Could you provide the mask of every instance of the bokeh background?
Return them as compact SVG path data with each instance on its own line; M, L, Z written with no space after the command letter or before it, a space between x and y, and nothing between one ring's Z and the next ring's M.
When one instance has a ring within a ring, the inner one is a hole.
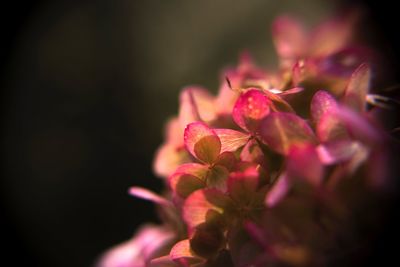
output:
M163 127L166 119L178 112L178 92L188 84L201 84L216 93L222 68L236 63L238 55L243 49L248 49L262 66L273 67L276 62L269 29L272 20L281 13L293 14L311 24L340 8L359 3L367 14L360 34L384 53L388 70L392 70L391 84L397 83L399 75L399 42L395 28L397 17L395 4L390 1L361 1L281 0L213 1L156 0L142 1L125 0L71 1L54 0L21 2L3 6L2 27L2 89L2 147L4 171L1 180L1 239L3 246L0 266L91 266L102 252L111 246L130 238L138 225L146 221L157 221L153 205L127 195L127 189L133 185L141 185L159 192L164 185L152 172L152 156L163 139ZM385 245L396 238L390 233L384 233L377 250L387 261L393 251ZM391 225L396 223L391 216Z

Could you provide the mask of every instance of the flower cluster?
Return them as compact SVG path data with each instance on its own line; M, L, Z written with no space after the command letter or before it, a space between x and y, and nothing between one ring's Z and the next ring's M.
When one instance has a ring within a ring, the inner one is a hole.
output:
M370 224L360 212L387 183L385 179L385 135L367 107L367 99L372 104L377 96L369 94L373 72L374 57L370 49L354 44L352 38L356 16L349 15L328 21L309 32L301 23L289 17L280 17L273 23L273 38L279 58L279 71L270 72L256 66L247 53L243 54L237 67L225 70L218 93L215 97L202 87L190 86L181 91L179 114L167 123L165 141L156 153L154 167L155 173L164 179L169 190L162 196L139 187L133 187L129 190L132 195L153 201L159 206L164 225L148 225L140 229L134 238L107 253L99 264L104 267L169 266L323 266L338 263L364 241L364 235L359 230L359 223Z

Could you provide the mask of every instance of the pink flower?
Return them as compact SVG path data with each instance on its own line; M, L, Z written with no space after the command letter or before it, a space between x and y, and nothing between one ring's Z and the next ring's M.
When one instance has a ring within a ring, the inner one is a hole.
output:
M372 55L368 49L353 44L354 26L357 15L348 15L331 20L308 32L301 23L287 16L278 18L273 26L274 41L280 61L280 71L270 72L256 66L247 53L243 54L237 67L225 70L218 94L214 97L203 88L194 86L185 88L180 95L179 115L167 124L166 139L156 154L153 170L165 180L168 190L163 196L139 187L131 187L130 194L151 201L160 206L164 226L148 226L138 231L136 237L117 247L105 255L101 262L104 267L129 266L329 266L336 257L340 257L340 251L353 251L363 237L356 236L359 210L371 203L389 184L385 174L387 155L385 148L386 135L367 108L367 103L378 104L382 96L369 94L373 76Z

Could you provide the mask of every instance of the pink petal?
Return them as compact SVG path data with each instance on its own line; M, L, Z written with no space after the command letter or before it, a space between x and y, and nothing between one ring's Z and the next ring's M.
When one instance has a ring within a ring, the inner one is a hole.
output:
M172 204L170 201L151 191L147 189L140 187L131 187L129 190L129 194L136 197L150 201L163 206L171 206Z
M188 124L195 121L213 121L216 117L216 113L214 97L205 89L201 87L197 86L192 86L184 88L180 95L180 100L179 119L182 129Z
M187 125L190 123L201 120L197 105L196 104L194 97L194 90L197 90L192 88L183 89L179 97L180 104L179 109L179 121L182 129Z
M240 172L234 172L230 173L228 180L228 191L231 198L241 203L249 203L253 198L259 184L259 174L258 170L257 165L253 165L244 171Z
M214 131L208 127L205 123L199 122L195 122L188 125L185 129L184 135L184 139L185 145L188 151L194 156L200 160L207 163L212 163L216 161L220 153L221 149L221 143L218 137Z
M329 93L325 91L321 90L315 93L311 101L310 113L313 120L316 124L318 124L322 116L328 112L333 112L331 111L337 108L337 103L334 97Z
M325 142L341 140L345 140L349 139L348 133L344 125L341 121L336 115L336 109L335 111L329 112L325 112L319 119L319 121L316 126L316 130L318 138L321 142Z
M155 253L174 239L174 234L168 229L164 227L152 225L145 225L140 228L132 239L114 247L103 255L99 262L96 266L101 267L127 267L146 266L146 264Z
M343 100L346 105L352 108L357 111L365 111L366 105L366 97L369 90L371 77L371 70L369 64L362 64L355 70L351 77L348 85L345 91Z
M325 143L318 146L316 150L320 159L322 163L328 165L340 163L348 160L356 153L358 153L361 144L359 142L350 140L339 140Z
M343 122L345 126L351 135L358 140L370 145L380 145L383 141L383 137L381 132L377 125L375 125L360 114L346 107L343 106L335 110L335 114L339 120Z
M260 122L263 118L269 114L270 110L270 106L272 102L261 92L257 89L250 89L241 95L238 100L237 100L233 109L232 116L237 125L243 129L253 133L257 132L259 127Z
M348 13L343 16L339 17L329 20L324 23L320 24L313 32L311 38L311 46L307 49L313 57L321 56L325 56L330 54L343 48L348 45L354 35L354 25L358 18L358 13Z
M332 76L340 78L346 78L350 77L355 70L363 63L368 62L372 62L374 59L374 55L372 51L364 47L356 46L346 46L345 48L340 50L333 53L328 56L320 58L314 61L316 63L316 67L318 71L322 75Z
M305 142L314 143L316 142L314 134L312 130L309 126L306 121L294 114L279 112L275 112L277 113L272 113L264 119L261 125L260 132L261 137L264 142L272 149L281 154L287 155L292 145Z
M216 109L217 114L224 115L230 115L232 111L234 105L236 101L240 94L239 91L238 91L231 89L225 80L225 76L223 77L224 81L219 89L218 95L217 95L215 103Z
M190 157L188 153L184 148L185 147L180 148L173 144L167 143L159 147L159 148L156 152L153 164L153 169L156 174L161 177L167 177L173 173L179 165L190 161Z
M289 176L293 178L299 178L304 179L314 186L318 186L321 184L324 173L324 168L318 156L315 145L310 144L304 144L292 146L289 152L286 169Z
M287 175L287 173L282 173L277 179L277 180L271 189L267 194L265 199L265 203L267 207L273 207L277 205L287 194L291 186L291 184Z
M249 134L240 132L235 130L227 129L214 129L215 132L218 136L221 142L221 153L226 152L224 151L234 152L239 148L245 145L251 136Z
M224 215L226 211L232 205L231 201L225 194L220 191L216 189L202 189L194 192L185 200L182 213L183 218L190 230L202 223L206 222L206 221L211 219L210 216L213 215Z
M182 266L189 266L189 263L193 264L194 263L198 263L204 261L203 259L198 256L194 254L190 247L190 243L188 239L187 239L180 241L173 246L170 252L170 258L174 261L180 263L182 263L182 259L185 264Z
M166 124L164 128L165 128L165 132L164 136L165 140L166 143L173 144L177 146L183 145L183 129L180 124L179 119L176 117L172 117L174 118L169 119Z
M240 160L260 164L263 168L267 169L267 164L266 157L258 144L255 140L250 140L242 150L240 154Z
M276 19L273 24L272 31L275 46L279 56L283 58L296 58L303 55L306 50L307 40L307 34L301 23L287 16L283 16Z

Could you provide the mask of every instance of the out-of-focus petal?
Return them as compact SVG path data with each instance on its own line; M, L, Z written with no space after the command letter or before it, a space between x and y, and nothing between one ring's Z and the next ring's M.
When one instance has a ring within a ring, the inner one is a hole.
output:
M184 135L184 139L185 145L188 151L195 157L204 162L208 163L212 163L216 161L220 153L221 149L221 143L218 137L214 131L208 127L205 123L199 122L195 122L188 125L185 129Z
M366 97L369 90L371 77L371 72L369 64L362 64L355 70L351 77L348 85L345 91L343 101L345 105L352 108L357 111L365 111L366 105Z
M156 152L155 157L153 163L153 169L156 174L161 177L167 177L173 173L178 166L182 164L191 161L188 152L183 148L185 147L180 148L174 145L175 144L166 143L159 147L159 148Z
M146 265L154 254L164 246L171 242L174 237L174 233L169 229L165 227L152 225L145 225L140 228L132 239L114 247L103 255L97 266L100 267L142 267Z
M261 125L260 132L262 140L274 150L281 154L287 155L292 145L307 142L311 143L315 143L316 139L312 130L309 126L306 121L294 114L281 112L275 112L277 113L272 113L263 120Z
M194 97L194 92L195 90L199 90L199 88L195 87L196 88L190 87L181 91L179 98L180 105L179 108L179 121L182 129L184 129L186 125L196 121L201 121L200 115Z
M350 134L356 139L369 145L376 146L380 144L384 141L382 134L378 126L371 122L365 117L361 114L354 111L344 106L340 106L342 107L336 109L335 115L345 126Z
M294 87L280 92L276 94L283 96L295 94L299 93L305 90L303 89L305 88L299 87Z
M346 129L344 124L342 122L336 115L336 111L331 111L333 112L326 112L321 115L318 122L316 126L316 131L318 138L321 142L335 141L340 140L344 140L349 139L348 133Z
M139 187L133 187L129 188L129 194L136 197L150 201L163 206L172 206L172 203L168 200L161 196L145 188Z
M248 131L254 133L258 131L259 125L262 119L269 114L270 110L270 106L272 102L262 92L257 89L250 89L241 95L236 102L232 112L232 116L235 123L243 129Z
M151 260L148 265L148 267L177 267L176 263L172 261L172 260L169 255L165 255L157 258L151 259Z
M312 118L314 122L314 123L318 124L322 116L328 112L332 112L332 110L337 108L337 102L335 98L329 93L325 91L321 90L315 93L311 101L310 112Z
M183 129L185 129L181 127L179 119L175 117L175 118L170 119L166 124L165 129L165 135L166 143L171 144L176 146L180 146L183 145Z
M227 129L214 129L215 132L218 136L221 142L221 153L226 152L226 151L233 152L235 151L246 144L250 137L248 133L243 133L235 130Z
M320 145L316 148L319 158L323 164L329 165L343 162L349 160L354 154L359 152L361 144L359 142L348 139L349 140L341 140L328 142Z
M265 198L265 205L268 207L273 207L275 206L285 197L289 190L291 186L291 182L288 177L287 173L283 172L277 179L277 180L271 189L267 194Z
M351 40L354 35L354 26L358 19L359 14L355 12L351 13L347 13L342 16L334 18L325 22L321 24L311 33L310 46L308 47L309 55L315 57L322 56L326 56L330 54L343 48L350 43Z
M285 59L288 58L297 58L303 55L307 48L307 39L308 35L302 24L298 21L290 17L286 16L282 16L275 19L273 24L272 29L273 38L276 49L279 56Z
M315 66L317 70L320 75L331 76L335 77L336 79L343 78L349 78L358 67L362 64L366 62L372 62L375 60L373 52L368 49L364 47L356 46L349 46L351 47L346 47L329 55L329 56L319 58L314 60Z
M319 186L322 182L324 171L324 167L317 154L315 145L309 144L300 144L292 146L288 154L286 170L291 178L300 178L305 180L311 184L315 186Z
M198 225L206 222L212 220L216 219L215 216L219 216L223 215L226 211L232 205L231 201L225 194L220 191L216 189L203 189L193 192L185 201L183 207L183 218L190 230Z
M191 86L183 89L180 95L180 100L179 119L182 129L188 124L192 122L199 121L204 121L208 122L214 120L216 117L215 101L213 96L205 89L201 87L197 86Z

